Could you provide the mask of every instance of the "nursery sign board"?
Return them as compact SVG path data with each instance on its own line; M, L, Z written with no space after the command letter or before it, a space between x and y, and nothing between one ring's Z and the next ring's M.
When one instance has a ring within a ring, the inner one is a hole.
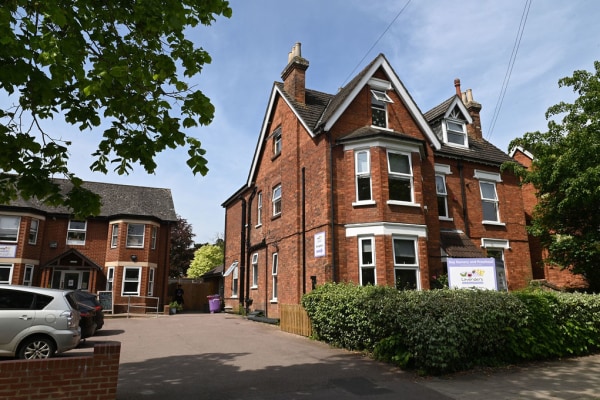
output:
M451 289L478 289L497 290L495 258L447 258L448 274L448 284Z

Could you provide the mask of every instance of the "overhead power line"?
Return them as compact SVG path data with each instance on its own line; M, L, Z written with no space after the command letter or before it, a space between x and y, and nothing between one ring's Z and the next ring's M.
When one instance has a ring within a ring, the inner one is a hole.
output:
M368 55L383 37L391 27L406 8L410 4L411 0L408 0L402 8L396 15L392 21L390 22L386 28L378 38L364 55L354 68L342 83L341 87L343 87L350 78L362 63Z
M505 74L500 93L490 123L486 140L490 140L494 130L502 105L507 89L515 62L520 45L532 0L526 0L517 34L510 58L507 70Z

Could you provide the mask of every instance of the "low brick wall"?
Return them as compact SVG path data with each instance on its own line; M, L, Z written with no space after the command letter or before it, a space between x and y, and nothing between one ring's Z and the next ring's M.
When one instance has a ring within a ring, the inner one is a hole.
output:
M0 361L0 399L22 400L63 399L94 400L115 400L116 398L121 343L115 343L95 344L93 356L51 358L46 360L14 360Z

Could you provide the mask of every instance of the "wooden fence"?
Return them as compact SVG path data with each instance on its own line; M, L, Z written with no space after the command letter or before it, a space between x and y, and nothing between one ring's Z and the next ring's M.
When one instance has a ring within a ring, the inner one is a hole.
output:
M308 337L312 335L312 329L310 321L306 312L301 305L295 304L287 304L289 305L280 304L280 329L283 331Z

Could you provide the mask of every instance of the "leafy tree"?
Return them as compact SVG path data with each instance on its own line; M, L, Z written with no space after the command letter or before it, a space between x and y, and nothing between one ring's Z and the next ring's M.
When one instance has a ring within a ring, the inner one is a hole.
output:
M187 220L178 215L178 219L171 232L170 268L170 276L175 278L178 277L185 276L190 263L194 257L193 238L195 235L192 231L192 226L187 221Z
M188 165L194 173L206 174L208 170L200 141L184 132L188 128L209 124L213 119L214 107L203 93L192 86L191 81L211 59L205 50L194 45L187 35L199 24L210 26L219 15L230 17L232 12L226 0L105 0L101 1L73 0L36 1L30 0L6 0L0 8L0 96L15 103L0 110L0 203L6 203L20 195L25 199L36 197L50 205L67 205L80 217L97 214L100 209L100 198L81 187L81 180L67 169L69 142L59 139L60 133L47 131L42 125L48 120L60 118L82 130L103 130L97 149L93 154L92 171L107 173L109 166L119 174L128 174L137 162L150 174L157 168L154 158L158 153L168 148L184 147L188 149ZM71 190L64 194L51 176L64 176L72 183Z
M562 102L549 108L545 115L548 120L548 131L528 133L510 143L511 149L520 146L532 153L535 158L529 171L515 165L509 166L522 177L524 183L532 183L537 191L538 203L534 211L530 233L539 237L549 253L548 261L583 275L587 280L591 291L600 292L600 62L595 62L595 72L575 71L572 77L566 77L559 80L559 86L571 87L580 96L572 103Z
M187 276L193 278L199 278L199 277L213 268L222 264L224 260L224 254L222 249L216 245L205 245L195 251L193 260L187 272Z

